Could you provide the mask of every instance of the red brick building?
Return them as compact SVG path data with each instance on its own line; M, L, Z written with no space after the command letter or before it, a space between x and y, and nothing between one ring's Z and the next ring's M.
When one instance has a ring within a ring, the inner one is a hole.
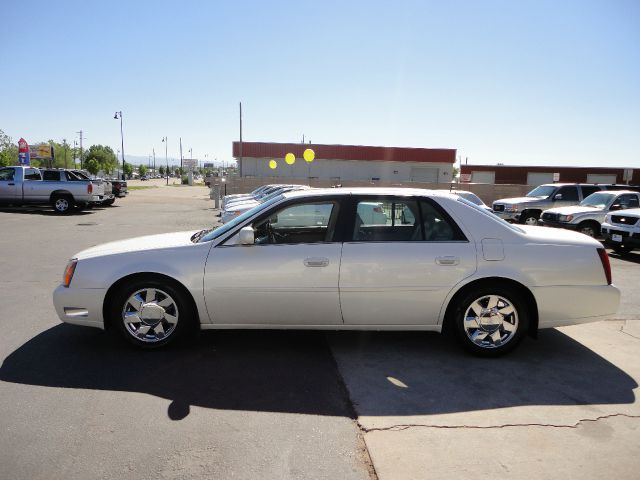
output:
M514 166L492 165L478 165L462 164L460 173L462 182L498 184L513 184L532 185L536 186L541 184L558 182L577 183L627 183L627 177L630 184L640 184L640 169L611 168L607 167L572 167L550 166Z

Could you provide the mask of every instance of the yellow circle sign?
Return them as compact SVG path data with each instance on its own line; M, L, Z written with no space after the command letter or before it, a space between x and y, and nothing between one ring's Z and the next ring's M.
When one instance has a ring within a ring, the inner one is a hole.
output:
M305 149L304 154L303 152L303 157L306 162L311 162L314 160L315 156L315 152L311 149Z
M295 155L292 153L287 153L285 157L285 162L289 165L291 165L295 163Z
M269 168L272 169L276 169L277 167L277 162L274 160L270 160L269 163Z

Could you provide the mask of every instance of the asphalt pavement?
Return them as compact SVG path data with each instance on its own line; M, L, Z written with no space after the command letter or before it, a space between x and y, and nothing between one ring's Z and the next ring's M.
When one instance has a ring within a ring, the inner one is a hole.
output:
M40 209L0 209L0 318L5 329L0 339L0 478L15 479L155 478L322 479L529 478L637 478L640 467L640 408L636 395L640 378L640 265L640 252L621 258L612 253L613 279L623 292L619 313L609 321L541 331L537 340L527 338L514 353L498 359L480 359L470 356L439 334L407 332L204 331L193 345L152 352L137 351L98 330L61 324L54 313L50 293L59 283L65 263L76 251L104 242L140 235L209 227L218 221L204 187L162 186L160 181L136 183L151 188L135 191L112 207L61 217Z

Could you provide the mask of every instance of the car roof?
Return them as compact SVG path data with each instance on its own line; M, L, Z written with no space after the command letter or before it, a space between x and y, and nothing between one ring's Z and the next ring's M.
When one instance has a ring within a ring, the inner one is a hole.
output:
M454 198L455 194L451 194L448 190L439 190L412 188L390 187L342 187L338 188L315 188L303 190L290 191L281 194L286 198L310 197L315 196L371 195L412 196L434 196Z

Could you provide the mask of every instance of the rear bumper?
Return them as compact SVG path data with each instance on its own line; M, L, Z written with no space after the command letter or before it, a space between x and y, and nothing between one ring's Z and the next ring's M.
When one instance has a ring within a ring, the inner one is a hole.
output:
M609 318L617 313L620 301L620 290L613 285L601 285L597 286L563 286L533 287L531 290L537 302L539 315L539 328L550 328L592 322Z
M104 320L102 312L103 301L106 294L106 289L99 289L67 288L61 285L53 291L53 301L56 312L61 321L67 323L77 325L94 327L104 329Z

